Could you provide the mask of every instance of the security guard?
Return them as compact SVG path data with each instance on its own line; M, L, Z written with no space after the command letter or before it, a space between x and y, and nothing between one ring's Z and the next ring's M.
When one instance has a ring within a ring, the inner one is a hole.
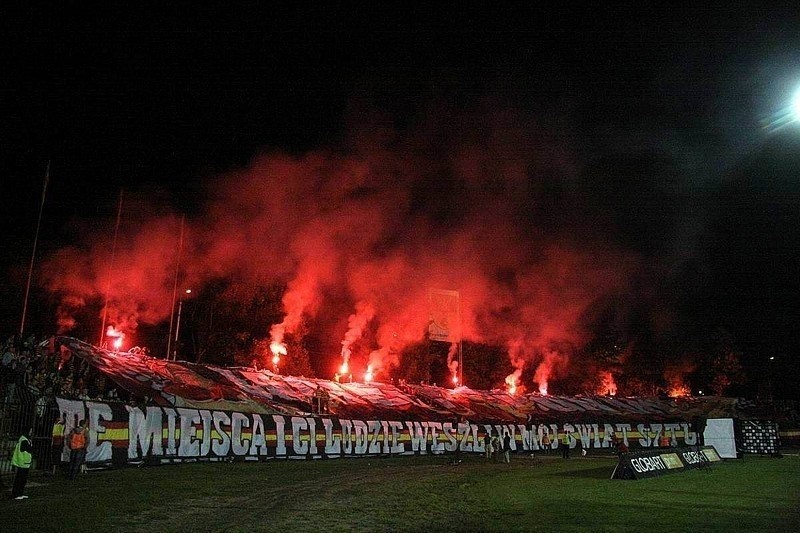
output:
M26 485L29 471L32 463L32 454L33 448L29 438L24 432L20 437L15 447L12 457L12 464L16 469L16 474L14 480L11 496L13 499L20 500L28 498L28 496L22 494ZM26 433L31 434L33 429L29 429Z

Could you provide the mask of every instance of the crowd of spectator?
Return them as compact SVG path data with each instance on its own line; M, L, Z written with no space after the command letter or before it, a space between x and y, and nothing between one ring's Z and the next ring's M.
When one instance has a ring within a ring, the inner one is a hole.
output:
M0 359L0 401L7 403L15 402L23 396L33 395L39 403L55 396L87 400L119 400L128 398L120 398L117 387L86 361L73 356L70 350L58 344L54 336L41 336L31 335L26 337L9 336L2 345L2 359Z

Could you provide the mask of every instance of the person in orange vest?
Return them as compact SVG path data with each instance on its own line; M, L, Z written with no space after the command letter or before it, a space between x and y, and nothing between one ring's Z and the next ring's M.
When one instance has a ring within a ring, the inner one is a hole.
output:
M86 448L88 437L88 430L86 427L86 420L84 419L79 422L78 426L72 429L67 438L67 445L70 449L69 479L73 480L77 475L86 457Z
M14 500L21 500L29 497L23 494L27 481L28 475L32 462L32 446L30 438L26 435L32 434L32 428L21 435L14 449L12 457L12 464L16 469L11 496Z

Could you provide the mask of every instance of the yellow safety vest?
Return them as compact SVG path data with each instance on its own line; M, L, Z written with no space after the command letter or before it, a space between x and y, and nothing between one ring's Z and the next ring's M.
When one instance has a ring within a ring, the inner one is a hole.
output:
M29 452L23 452L21 449L21 445L23 441L27 441L30 445L30 441L25 435L21 436L16 445L12 457L12 465L13 465L19 468L30 468L32 461L32 454Z

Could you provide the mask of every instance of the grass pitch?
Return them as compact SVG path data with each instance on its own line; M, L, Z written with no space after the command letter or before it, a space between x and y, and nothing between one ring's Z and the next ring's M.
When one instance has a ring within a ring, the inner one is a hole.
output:
M692 471L639 481L609 480L616 460L608 458L513 457L511 465L492 463L475 456L464 456L461 464L452 464L449 456L416 457L250 463L203 463L89 472L72 483L60 475L55 478L33 476L29 482L26 501L0 501L0 530L5 531L354 531L540 531L677 532L800 531L800 458L794 455L781 458L750 458L717 464L709 471Z

